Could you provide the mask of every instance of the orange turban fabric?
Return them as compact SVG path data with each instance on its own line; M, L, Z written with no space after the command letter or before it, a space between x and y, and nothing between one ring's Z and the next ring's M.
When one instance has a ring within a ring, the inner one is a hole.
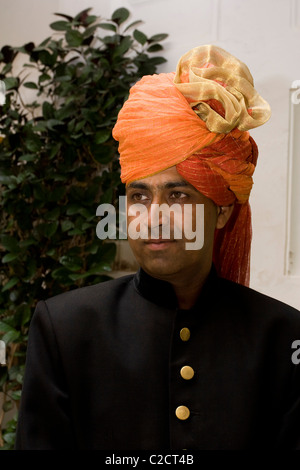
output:
M118 115L118 119L113 131L113 136L119 143L121 174L122 181L126 183L155 174L175 165L179 174L203 194L220 206L235 204L233 214L224 228L216 231L215 236L213 260L219 274L223 277L249 286L251 233L251 214L248 200L253 183L252 176L256 165L258 153L256 144L247 131L261 125L270 118L270 109L268 103L262 99L253 86L253 79L247 66L229 53L216 46L209 45L195 48L184 55L178 63L176 73L161 74L144 77L131 88L129 97Z

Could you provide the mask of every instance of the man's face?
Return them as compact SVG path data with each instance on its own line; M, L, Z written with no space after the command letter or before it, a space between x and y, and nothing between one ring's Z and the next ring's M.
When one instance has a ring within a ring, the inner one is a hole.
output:
M146 216L144 219L148 233L148 237L133 239L128 231L128 239L132 250L139 264L146 272L154 277L171 282L182 277L191 276L196 276L199 272L208 271L211 265L214 234L217 221L217 207L211 200L204 196L178 174L175 166L155 175L132 182L127 187L127 226L134 225L139 214L129 215L135 204L141 204L145 209ZM182 233L180 238L174 236L174 219L171 215L170 224L170 238L162 233L164 219L160 216L157 238L151 237L151 226L155 225L153 209L153 204L161 205L166 203L169 207L178 203L182 220ZM193 240L186 238L184 231L187 223L195 230L202 230L201 225L203 221L196 217L196 208L197 204L204 205L204 244L201 249L186 249ZM190 216L186 205L189 205Z

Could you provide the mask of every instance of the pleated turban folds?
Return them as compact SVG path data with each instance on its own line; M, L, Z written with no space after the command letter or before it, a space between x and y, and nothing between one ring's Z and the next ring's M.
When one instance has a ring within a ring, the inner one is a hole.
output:
M158 173L175 165L177 172L200 192L219 206L235 204L231 218L223 229L216 229L215 234L213 260L220 276L245 285L249 285L250 268L250 251L252 231L249 197L253 182L252 176L254 172L258 155L257 146L247 131L263 124L270 118L270 106L255 90L251 73L245 64L221 48L211 45L197 47L183 55L179 61L175 73L163 73L144 77L131 88L128 99L119 113L117 122L113 130L113 136L119 143L121 179L126 184Z

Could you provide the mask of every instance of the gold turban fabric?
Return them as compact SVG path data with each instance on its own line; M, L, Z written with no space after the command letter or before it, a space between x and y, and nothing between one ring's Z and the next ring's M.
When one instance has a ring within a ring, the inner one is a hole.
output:
M263 124L270 118L270 106L255 90L251 73L245 64L221 48L211 45L195 47L180 58L176 73L158 74L144 77L131 88L128 99L119 113L117 122L113 130L113 136L119 143L121 178L126 184L132 181L156 174L172 166L176 166L178 173L204 195L211 199L218 205L235 205L234 210L229 222L224 229L216 230L213 257L217 270L221 276L246 285L249 285L251 231L251 213L248 200L253 183L252 176L256 165L258 153L256 144L247 131Z

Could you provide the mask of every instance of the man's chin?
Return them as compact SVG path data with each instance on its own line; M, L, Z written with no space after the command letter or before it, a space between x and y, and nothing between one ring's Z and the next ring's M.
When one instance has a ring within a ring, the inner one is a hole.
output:
M165 280L167 281L177 274L178 270L176 270L175 266L170 261L170 259L168 262L156 259L151 263L142 263L141 266L143 270L153 277L157 278L158 279Z

